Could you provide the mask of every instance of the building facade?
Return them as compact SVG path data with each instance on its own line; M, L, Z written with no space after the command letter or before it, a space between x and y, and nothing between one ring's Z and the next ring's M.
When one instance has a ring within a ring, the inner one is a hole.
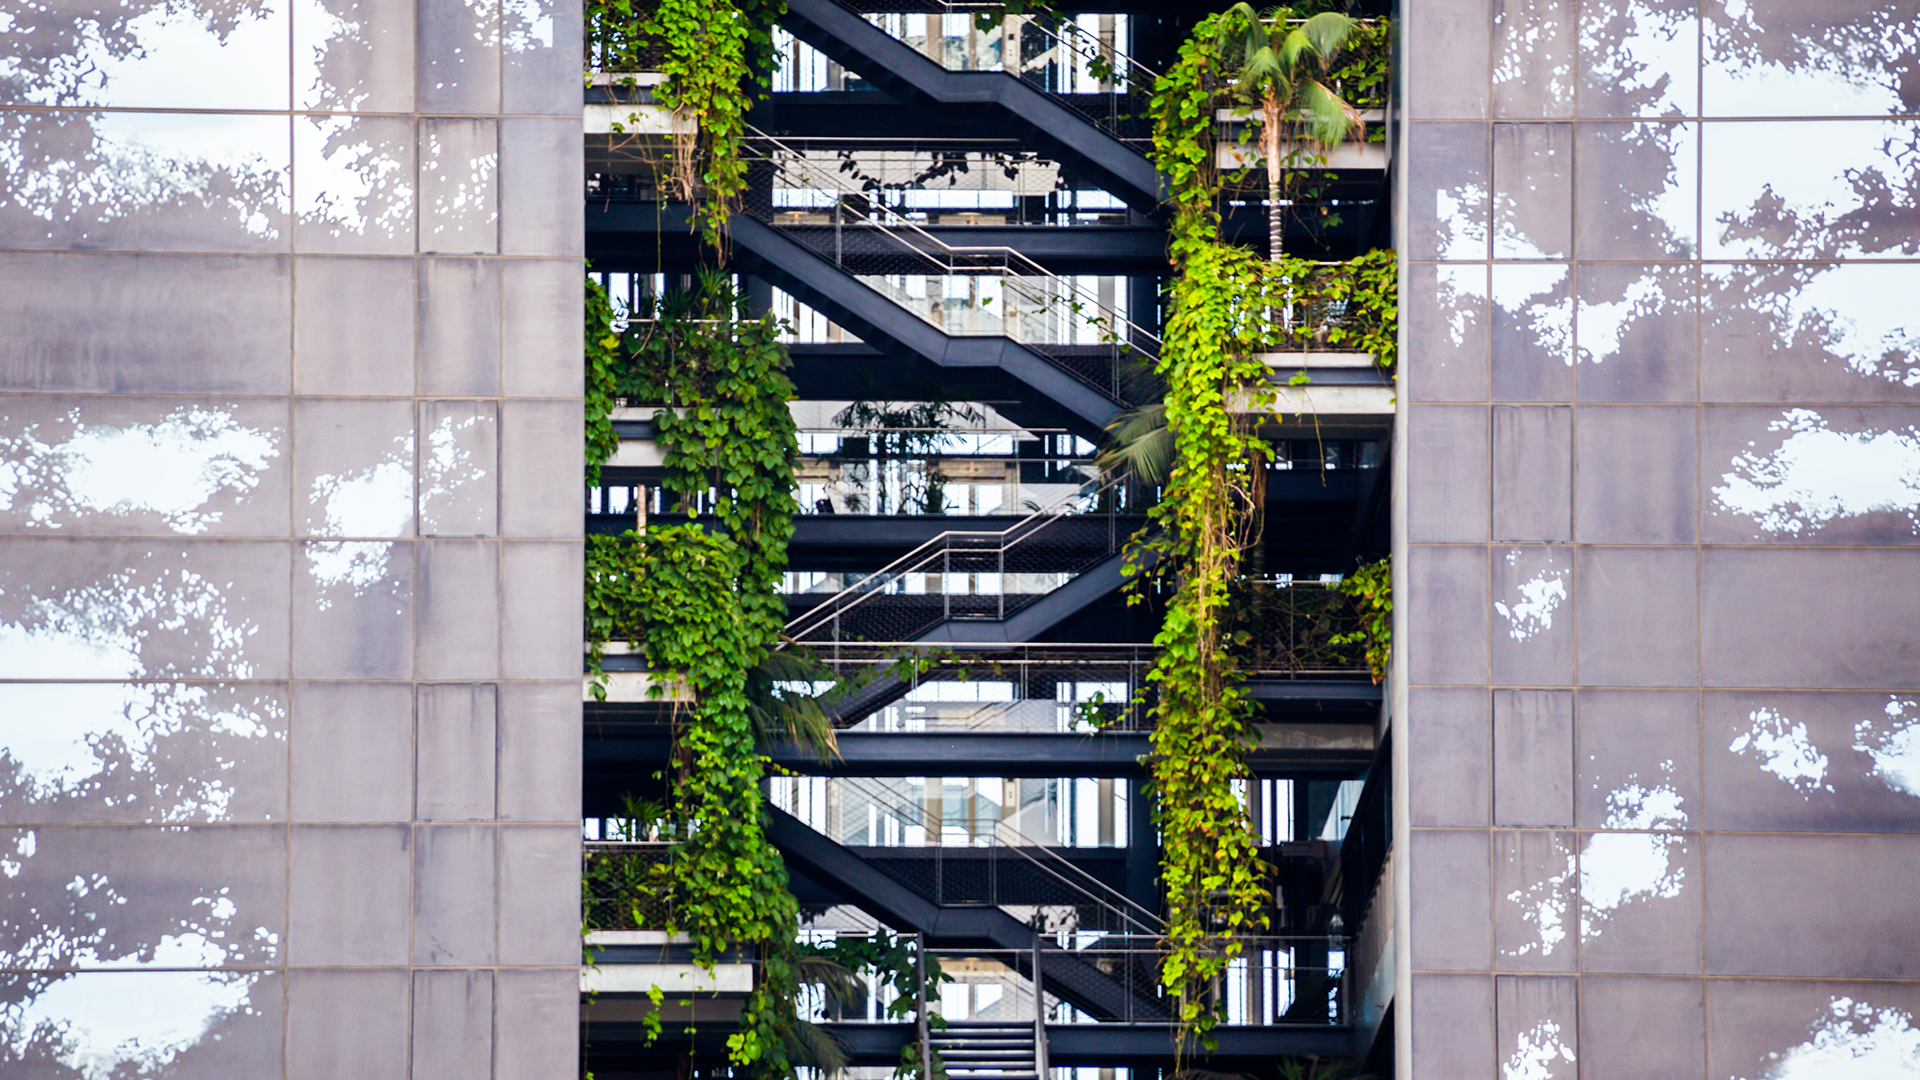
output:
M1907 589L1916 539L1905 463L1914 430L1915 254L1915 11L1909 3L1409 3L1405 6L1404 280L1409 358L1403 370L1399 513L1400 843L1401 1075L1774 1078L1911 1075L1913 1069L1912 865L1920 809L1911 780L1915 612Z
M566 0L132 0L107 10L63 2L0 8L0 966L0 1075L43 1077L675 1077L717 1070L739 988L687 1009L702 1033L650 1043L639 984L605 972L685 965L684 945L642 929L597 953L605 994L581 1000L581 852L669 760L671 723L636 657L610 656L611 700L581 704L581 540L658 514L663 470L645 413L617 415L623 448L582 503L582 255L637 319L703 258L626 126L646 102L582 77L582 11ZM1920 11L1911 0L1402 0L1392 17L1393 91L1366 105L1385 141L1344 147L1311 187L1288 251L1326 260L1400 252L1400 369L1322 365L1274 419L1256 595L1289 618L1320 580L1393 553L1397 648L1384 689L1353 665L1251 664L1262 731L1245 797L1274 876L1276 933L1229 975L1213 1068L1254 1073L1309 1052L1401 1078L1793 1080L1920 1075L1920 878L1920 595L1910 586L1920 534ZM1154 0L1066 5L1068 28L974 29L971 8L789 0L773 96L752 114L754 185L735 220L731 267L753 307L788 319L802 451L788 630L850 669L885 662L870 641L940 651L939 663L853 695L832 762L780 747L770 826L814 935L883 926L946 958L955 1080L1170 1071L1169 1018L1152 990L1158 856L1133 697L1151 657L1152 609L1123 602L1120 549L1152 494L1088 479L1107 424L1151 398L1127 373L1156 344L1167 238L1138 120L1146 85L1204 11ZM889 1073L912 1032L869 1000L859 1014L813 1009L862 1069ZM1236 194L1227 234L1265 245L1259 192ZM996 561L954 569L967 531L997 538Z
M0 741L6 744L2 1073L12 1076L550 1077L571 1071L576 1007L580 412L577 5L271 1L254 4L8 5L0 80L0 286L7 330L0 352Z

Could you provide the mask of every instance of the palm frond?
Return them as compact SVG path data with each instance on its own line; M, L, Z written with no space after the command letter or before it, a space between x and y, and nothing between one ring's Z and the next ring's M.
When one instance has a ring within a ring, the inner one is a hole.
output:
M1364 133L1364 123L1356 110L1338 95L1317 80L1308 80L1303 84L1296 115L1310 142L1323 149L1331 149L1350 136Z
M759 741L764 745L785 739L810 749L823 762L838 756L836 728L825 709L846 692L833 672L804 654L794 650L774 651L747 672L746 692L748 711ZM824 692L808 693L793 687L794 683L831 684Z
M850 1065L850 1057L846 1049L829 1033L818 1025L804 1021L797 1021L783 1033L782 1038L789 1063L797 1067L818 1069L828 1078L840 1077Z
M1109 474L1130 474L1151 484L1164 484L1169 480L1175 456L1173 432L1167 423L1164 403L1154 403L1123 412L1108 428L1112 435L1110 442L1095 459L1096 467Z
M844 964L827 957L802 953L792 961L792 967L797 984L820 984L832 998L843 1004L851 1004L857 1001L863 988L855 972Z
M1358 25L1355 20L1346 15L1334 12L1323 12L1307 18L1297 31L1310 45L1311 49L1324 68L1330 64L1335 54L1344 47L1356 30Z

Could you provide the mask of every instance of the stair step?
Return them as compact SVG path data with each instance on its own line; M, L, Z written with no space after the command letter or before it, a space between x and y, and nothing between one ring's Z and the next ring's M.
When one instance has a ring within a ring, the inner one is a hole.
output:
M949 1061L971 1061L992 1062L1029 1059L1033 1056L1033 1049L1030 1045L1025 1047L997 1050L966 1048L955 1048L943 1054ZM936 1044L935 1049L942 1049Z

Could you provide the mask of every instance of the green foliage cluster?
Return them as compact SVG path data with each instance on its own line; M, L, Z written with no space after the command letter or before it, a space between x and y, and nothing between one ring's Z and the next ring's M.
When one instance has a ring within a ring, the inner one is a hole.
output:
M758 947L761 970L737 1031L727 1042L731 1061L764 1076L787 1076L786 1033L794 1026L793 965L798 914L782 859L764 835L764 809L760 787L766 760L759 752L747 697L747 674L769 647L758 621L743 602L744 549L731 539L690 525L651 527L644 538L631 534L613 542L640 550L630 590L652 672L683 678L695 699L692 721L678 733L671 817L686 830L672 862L674 930L689 935L697 962L712 965L729 947Z
M1154 158L1166 180L1171 203L1170 254L1175 267L1157 373L1166 383L1163 409L1174 452L1162 500L1150 514L1160 528L1147 543L1156 574L1173 576L1174 590L1155 641L1159 654L1148 679L1157 688L1149 765L1162 846L1161 875L1167 898L1166 954L1161 967L1162 984L1175 1001L1181 1056L1220 1022L1209 988L1239 951L1233 935L1262 928L1266 895L1257 842L1233 787L1248 775L1245 760L1252 733L1253 705L1239 684L1226 623L1231 588L1253 522L1256 467L1267 449L1227 409L1232 395L1266 375L1257 355L1264 312L1245 304L1265 275L1257 257L1221 242L1214 112L1219 95L1218 15L1201 21L1155 86Z
M695 224L716 252L722 251L727 219L746 186L746 166L740 152L746 114L778 60L771 31L785 8L785 0L585 0L584 14L590 64L605 72L622 74L631 90L633 73L656 72L666 78L651 91L653 100L674 115L673 157L666 170L681 199L696 203Z
M867 935L841 935L823 943L807 943L800 946L801 957L827 959L849 972L875 974L880 985L892 992L884 1011L887 1020L905 1020L914 1017L919 1000L938 1001L940 985L954 980L943 971L938 958L928 954L924 960L925 983L921 982L921 963L914 940L880 928ZM930 1025L945 1027L943 1017L929 1016Z
M1391 370L1397 362L1397 259L1393 249L1377 249L1345 262L1330 264L1292 257L1266 263L1259 300L1275 311L1291 311L1290 320L1270 320L1268 334L1275 348L1327 348L1370 353L1378 366Z
M799 450L797 432L788 404L796 395L780 323L772 317L750 318L744 300L727 275L711 270L698 276L696 288L659 299L651 312L637 312L625 335L629 358L617 380L617 394L631 402L661 406L653 421L664 452L667 490L680 497L682 509L693 512L696 496L710 496L712 512L742 550L742 605L766 644L776 641L785 622L785 609L779 593L797 509L793 473Z
M774 320L748 318L729 278L705 274L693 293L664 300L616 334L605 295L590 285L587 317L589 416L602 418L609 438L612 403L621 398L659 405L656 433L665 450L668 487L689 515L706 504L721 526L712 532L693 524L654 524L643 534L588 538L584 617L595 672L607 641L624 640L643 646L657 695L672 681L683 683L695 702L677 732L667 833L679 839L665 874L653 880L667 892L673 930L690 935L698 962L711 964L729 947L756 947L761 961L756 988L728 1045L731 1062L765 1078L791 1076L797 1047L808 1045L794 1013L797 912L781 857L765 838L761 784L772 681L792 673L767 667L785 615L778 592L793 526L793 468L799 446L788 403L795 391L785 374L788 359ZM604 461L618 443L593 443L590 436L589 462Z
M1391 61L1393 24L1390 19L1358 19L1343 52L1327 76L1327 80L1348 103L1360 110L1384 108L1391 92ZM1368 141L1384 141L1385 126L1375 124L1368 128Z
M1168 383L1164 403L1175 459L1161 502L1150 513L1159 529L1147 543L1157 574L1171 575L1175 587L1154 643L1160 651L1147 679L1157 690L1149 761L1163 848L1161 875L1167 898L1167 953L1162 962L1161 981L1175 1001L1183 1053L1194 1038L1206 1039L1220 1017L1210 988L1240 950L1236 936L1264 930L1266 889L1255 837L1233 783L1244 779L1255 708L1241 685L1228 623L1232 585L1251 537L1261 460L1269 451L1251 429L1228 410L1229 398L1266 375L1258 354L1261 313L1244 302L1262 266L1256 256L1228 245L1196 246L1174 280L1159 370Z
M1217 46L1226 14L1202 19L1156 84L1153 102L1154 158L1167 182L1171 215L1169 253L1175 268L1157 374L1165 381L1164 417L1174 450L1162 501L1151 513L1158 533L1140 546L1158 575L1172 584L1150 681L1157 691L1149 762L1163 847L1161 873L1169 910L1161 982L1176 1003L1182 1056L1218 1024L1220 1006L1210 989L1241 948L1238 938L1267 928L1265 870L1235 782L1244 780L1255 709L1239 682L1239 659L1250 639L1230 613L1243 556L1257 538L1264 462L1271 454L1247 417L1234 414L1234 401L1257 395L1269 377L1258 353L1287 345L1296 333L1332 346L1369 349L1391 364L1392 297L1394 264L1391 253L1375 253L1351 268L1330 268L1295 259L1266 260L1222 241L1215 110L1232 78ZM1368 318L1322 318L1315 314L1354 314L1372 304ZM1287 308L1312 317L1282 319Z
M590 486L599 483L600 469L618 450L619 438L612 424L618 373L623 364L625 352L620 334L614 329L615 313L605 289L589 276L585 283L584 328L584 390L587 480Z
M673 113L675 121L675 155L670 172L683 199L697 204L694 221L711 246L720 251L729 216L747 185L747 167L741 148L746 116L756 94L755 75L766 76L775 62L771 27L785 10L784 0L661 0L640 28L644 36L660 44L659 70L666 80L653 91L655 100Z
M1023 15L1046 19L1059 19L1059 13L1048 0L1005 0L974 11L974 26L980 33L989 33L1001 27L1006 17Z
M1340 592L1354 600L1360 610L1363 622L1360 630L1335 636L1330 643L1336 646L1362 645L1374 683L1379 683L1385 677L1390 659L1392 639L1392 586L1390 560L1382 560L1363 566L1341 581Z

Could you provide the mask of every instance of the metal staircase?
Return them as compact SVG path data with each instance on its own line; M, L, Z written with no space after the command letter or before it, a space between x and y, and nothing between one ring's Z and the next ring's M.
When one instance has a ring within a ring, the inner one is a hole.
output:
M1041 968L1041 986L1097 1019L1166 1019L1168 1010L1158 1001L1151 979L1137 980L1126 971L1111 974L1073 952L1041 952L1035 948L1036 930L997 907L979 904L942 904L777 807L768 806L767 836L791 866L823 883L831 882L843 891L844 900L898 930L924 934L933 944L958 948L979 948L1015 956L1015 967L1029 974L1037 963ZM1029 852L1026 857L1040 859L1046 856Z
M1099 301L1070 279L1052 273L1011 247L954 247L863 191L850 189L846 177L794 147L756 131L746 143L751 185L729 227L740 267L785 290L873 346L945 368L998 368L1074 419L1083 432L1097 437L1121 410L1142 401L1138 372L1151 368L1160 340ZM968 294L961 298L912 296L908 281L937 281Z
M1126 105L1110 104L1104 116L1094 115L1061 96L1005 71L954 71L878 28L852 7L836 0L790 0L782 26L848 70L902 102L927 108L993 110L996 120L1021 133L1025 139L1143 213L1155 211L1161 201L1160 180L1152 163L1122 136L1145 121L1145 98L1154 83L1152 74L1095 43L1090 47L1116 70L1105 97ZM1048 34L1048 48L1082 54L1090 45L1074 39L1070 23L1054 31L1029 21L1024 32ZM941 3L935 9L971 20L975 8Z
M1031 1021L949 1021L945 1027L931 1032L928 1038L948 1080L1039 1080L1047 1073L1042 1063L1046 1048L1041 1025Z
M1131 482L1126 476L1093 483L999 531L951 530L942 533L789 621L785 636L802 645L824 646L839 642L909 642L1026 641L1121 584L1120 564L1139 512L1127 513ZM1032 614L1028 609L1044 605L1051 610Z

